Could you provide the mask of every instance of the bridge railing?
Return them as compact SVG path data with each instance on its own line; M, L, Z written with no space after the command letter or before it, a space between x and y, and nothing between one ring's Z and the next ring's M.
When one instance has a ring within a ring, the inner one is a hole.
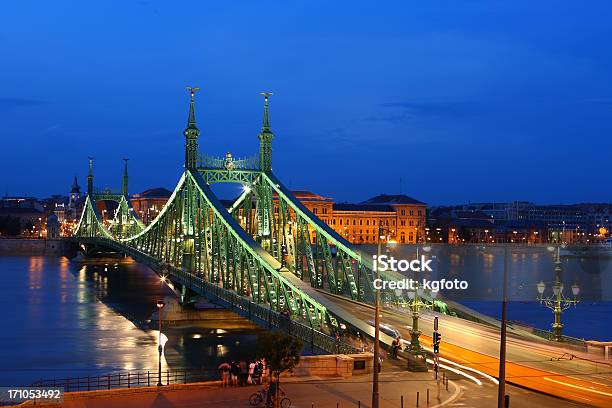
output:
M211 301L220 305L264 326L269 329L275 328L299 338L314 351L319 350L330 353L339 354L348 354L362 352L355 347L298 321L293 320L266 306L254 302L231 291L210 283L179 268L171 267L170 273L178 278L185 285L198 287L205 292Z
M275 328L301 339L306 346L310 346L311 352L320 351L336 354L348 354L362 352L359 349L345 342L330 335L317 330L301 322L288 318L265 305L256 303L234 292L210 283L206 281L201 277L188 272L180 268L161 263L151 256L132 247L125 246L111 239L98 237L90 238L119 251L125 252L137 260L145 263L154 269L161 270L171 275L180 283L197 293L208 295L210 300L245 317L268 329Z

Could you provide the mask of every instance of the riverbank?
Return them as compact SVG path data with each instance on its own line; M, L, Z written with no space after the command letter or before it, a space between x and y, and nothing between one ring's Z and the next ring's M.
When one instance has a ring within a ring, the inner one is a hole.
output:
M33 239L9 238L2 238L0 241L0 255L4 256L9 255L61 255L63 251L63 243L61 240Z

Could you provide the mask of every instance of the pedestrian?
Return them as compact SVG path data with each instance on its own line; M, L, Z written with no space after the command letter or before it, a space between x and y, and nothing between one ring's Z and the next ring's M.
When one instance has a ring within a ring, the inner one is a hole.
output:
M254 372L254 377L253 379L255 384L262 384L263 370L263 363L260 359L256 361Z
M255 368L256 365L254 361L250 361L248 368L248 373L247 384L253 384L254 382L253 380Z
M226 387L229 386L230 372L231 366L226 362L222 362L218 367L221 376L222 382L222 387Z
M239 382L241 386L245 386L247 381L248 373L248 367L247 363L243 360L241 360L239 364L240 371L239 378Z
M401 350L401 340L400 336L397 336L393 341L392 343L391 358L396 359L398 358L398 351Z
M236 361L232 361L230 370L231 378L231 382L233 386L237 386L238 384L238 377L240 372L240 368L238 363Z

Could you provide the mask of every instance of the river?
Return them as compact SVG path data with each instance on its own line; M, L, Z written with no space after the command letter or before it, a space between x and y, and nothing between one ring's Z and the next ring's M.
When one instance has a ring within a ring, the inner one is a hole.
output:
M128 259L92 259L82 262L70 262L66 258L35 256L0 256L2 329L0 335L0 386L27 385L39 379L97 375L124 370L157 370L156 331L145 327L158 299L174 295L151 270ZM462 292L443 292L444 296L457 300L483 313L498 316L504 257L503 247L460 247L434 246L428 256L433 260L431 278L458 278L470 281L469 289ZM563 257L562 262L566 287L575 282L581 285L581 304L564 312L565 333L572 336L601 340L612 340L612 329L606 319L612 314L611 289L612 259ZM169 338L162 369L199 368L211 369L211 377L215 375L214 369L222 361L250 357L255 347L257 330L222 330L191 324L163 329ZM547 330L553 317L551 312L534 301L538 280L550 282L554 265L551 254L541 247L514 249L509 250L509 281L510 293L509 318ZM408 259L415 255L413 245L392 248L388 254ZM375 246L363 248L375 253Z

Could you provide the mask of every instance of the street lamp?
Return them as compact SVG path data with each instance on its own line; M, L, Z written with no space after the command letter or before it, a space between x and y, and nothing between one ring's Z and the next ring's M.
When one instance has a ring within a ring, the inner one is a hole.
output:
M380 336L380 287L377 286L375 296L375 317L374 322L375 326L374 331L375 331L374 346L374 354L373 358L374 362L373 374L372 397L372 408L379 408L379 371L378 373L380 350L379 342ZM382 240L388 238L385 233L389 234L389 230L379 225L378 230L377 260L381 255L381 244ZM380 274L376 266L376 280L380 279Z
M419 323L420 311L422 308L427 309L433 309L433 301L437 296L438 292L434 291L431 291L432 302L423 299L424 291L418 284L416 290L408 290L408 301L407 303L410 309L412 316L412 327L409 331L411 336L409 351L415 357L423 355L423 349L420 343L419 339L421 332L419 329Z
M162 320L162 310L165 305L164 300L157 300L158 316L158 326L159 330L158 343L158 352L159 356L158 361L158 381L157 386L162 386L161 373L161 360L163 348L165 344L165 340L162 345L162 334L161 330ZM164 338L167 339L165 335Z
M552 296L543 296L547 286L542 280L536 285L538 293L538 301L552 311L554 315L554 321L551 326L553 330L553 340L559 342L563 341L562 333L563 325L561 322L561 316L562 312L572 306L576 306L579 301L578 297L580 290L579 286L575 284L571 286L573 298L568 298L563 295L564 286L561 280L561 276L562 270L560 258L560 246L557 244L557 248L551 247L547 247L550 252L556 251L555 266L554 270L555 274L555 279L552 286Z

